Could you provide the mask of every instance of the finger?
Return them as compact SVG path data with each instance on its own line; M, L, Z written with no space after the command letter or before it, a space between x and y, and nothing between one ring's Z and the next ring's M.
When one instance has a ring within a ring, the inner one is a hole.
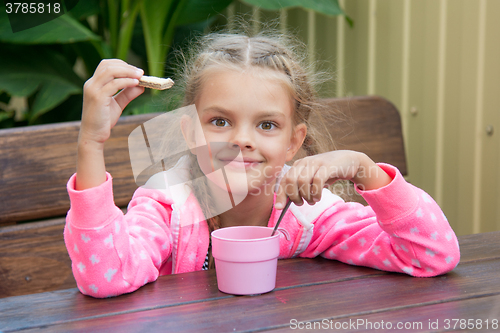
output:
M98 63L97 69L105 67L109 65L117 64L122 65L128 65L128 63L121 59L113 58L109 58L107 59L102 59L99 64Z
M138 86L139 82L138 79L128 78L118 78L111 81L101 88L101 93L105 95L106 96L112 96L116 95L116 93L123 89L130 87L134 87Z
M305 200L310 204L311 204L310 199L311 178L309 169L304 168L305 171L299 176L297 180L297 184L299 196Z
M345 188L344 187L341 183L336 183L342 179L338 178L331 178L325 183L324 187L327 188L333 193L337 195L342 195L340 194L344 193Z
M131 65L121 62L114 61L114 62L103 65L99 65L94 75L93 79L98 86L98 87L102 87L117 78L128 78L139 79L144 74L143 70Z
M310 205L314 204L312 197L313 188L312 185L316 174L318 169L318 167L314 161L307 161L307 165L303 168L300 175L298 179L299 191L301 197L307 201Z
M285 189L286 182L284 178L280 181L277 191L276 200L275 204L275 208L279 210L283 209L286 203L287 197L287 196L284 189Z
M294 164L294 168L293 166L286 175L285 193L290 199L293 202L300 207L303 203L302 196L300 195L299 186L300 188L299 179L302 171L306 166L302 163L297 163L299 164Z
M136 69L140 69L135 66L131 65L124 61L120 59L103 59L99 64L97 67L95 71L96 73L100 73L104 72L110 68L115 67L122 67Z
M322 167L319 167L316 173L313 178L313 180L311 186L311 199L314 203L319 201L321 200L322 190L325 185L325 184L328 179L327 168L324 166L320 166Z
M336 182L342 179L340 178L334 177L336 178L331 178L326 181L324 185L324 187L327 187L332 185Z
M288 195L286 191L287 185L287 177L289 177L293 172L293 168L288 170L289 171L285 172L283 167L281 170L281 176L280 181L278 185L276 193L276 197L275 208L278 209L283 209L285 206L288 199Z
M130 101L131 101L143 93L145 89L144 87L136 86L131 86L133 87L129 87L125 88L116 95L114 96L115 100L122 110L128 105Z

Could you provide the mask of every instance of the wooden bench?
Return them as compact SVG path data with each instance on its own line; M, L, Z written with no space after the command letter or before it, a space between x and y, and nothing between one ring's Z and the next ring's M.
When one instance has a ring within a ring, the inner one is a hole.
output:
M69 200L66 189L67 180L75 172L77 140L80 122L64 123L0 130L0 282L0 298L75 287L76 283L71 272L71 263L63 241L64 217L69 208ZM377 162L386 162L398 167L403 174L407 174L400 118L397 109L388 101L379 97L355 97L343 99L324 99L326 104L345 113L345 118L331 125L331 133L335 140L337 149L350 149L364 152ZM136 188L130 163L127 143L130 131L158 114L121 117L105 147L106 169L113 175L115 202L120 207L126 207Z

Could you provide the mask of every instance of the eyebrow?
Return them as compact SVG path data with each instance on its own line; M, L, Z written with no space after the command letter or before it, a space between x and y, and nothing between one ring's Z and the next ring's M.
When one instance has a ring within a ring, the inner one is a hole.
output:
M261 118L270 118L275 117L282 118L286 118L286 115L282 112L278 111L266 110L265 111L259 112L258 117ZM202 112L215 112L220 113L227 116L231 115L235 112L234 111L223 108L219 106L211 106L202 110Z

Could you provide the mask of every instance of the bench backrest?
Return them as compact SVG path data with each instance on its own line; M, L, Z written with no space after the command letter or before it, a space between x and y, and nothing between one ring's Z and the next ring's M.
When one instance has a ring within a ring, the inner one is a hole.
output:
M66 184L70 176L76 171L77 141L80 125L80 121L0 130L0 225L11 224L17 222L65 215L69 208L69 200L66 189ZM115 200L118 206L126 206L136 188L129 159L128 146L128 136L132 130L153 116L153 114L122 117L112 131L111 138L105 143L105 158L107 170L113 175Z
M407 175L407 168L400 114L394 105L386 99L376 96L365 96L361 97L357 97L337 99L334 98L322 100L325 103L345 115L332 124L328 124L331 135L335 142L335 149L345 149L363 152L376 162L382 162L390 164L398 168L403 175Z
M63 216L69 208L69 201L66 189L66 182L75 171L76 161L76 146L80 122L55 124L0 130L0 225L12 224L20 221L35 220L57 216ZM381 97L354 97L342 99L325 99L324 102L345 115L344 119L330 125L331 133L336 142L336 148L361 151L367 154L376 162L384 162L392 164L399 168L402 173L406 175L406 165L399 113L391 103ZM113 176L115 202L120 207L125 207L137 186L134 181L128 153L128 136L133 129L158 114L122 117L113 129L111 137L106 143L105 150L106 168Z

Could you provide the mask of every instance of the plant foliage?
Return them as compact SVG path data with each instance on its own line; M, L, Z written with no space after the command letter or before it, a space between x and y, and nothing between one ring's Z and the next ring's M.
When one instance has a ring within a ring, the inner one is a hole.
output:
M0 2L0 128L80 119L83 83L90 77L100 61L105 58L119 58L133 63L144 68L147 75L164 76L167 57L173 46L188 30L202 33L233 0L80 0L75 6L75 0L68 6L68 12L40 25L13 33L4 4ZM301 7L329 15L345 15L336 0L242 0L242 2L268 10L276 10L282 8ZM162 111L161 97L155 92L149 92L131 103L125 113L138 113ZM25 98L27 104L25 109L20 109L11 103L15 98Z

